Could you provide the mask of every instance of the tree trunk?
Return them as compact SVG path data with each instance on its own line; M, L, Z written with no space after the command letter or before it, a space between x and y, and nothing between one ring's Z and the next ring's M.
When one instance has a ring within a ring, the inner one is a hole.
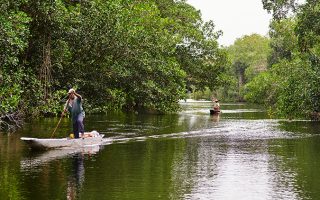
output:
M52 78L51 71L52 73L51 56L51 36L50 34L44 39L43 54L43 61L40 70L40 79L41 85L43 92L43 100L47 100L51 95L51 82Z
M241 89L244 83L244 73L239 73L238 80L238 99L240 102L244 100L243 99L241 93Z

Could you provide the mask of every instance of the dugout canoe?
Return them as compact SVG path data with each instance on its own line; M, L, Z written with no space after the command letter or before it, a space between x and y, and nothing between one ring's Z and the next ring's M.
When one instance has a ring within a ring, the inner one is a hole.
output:
M38 149L36 150L42 149L46 149L63 148L67 147L74 148L84 147L86 146L99 145L103 143L103 140L104 134L101 134L97 133L90 137L79 138L75 139L69 138L39 138L21 137L20 139L26 143L31 149Z

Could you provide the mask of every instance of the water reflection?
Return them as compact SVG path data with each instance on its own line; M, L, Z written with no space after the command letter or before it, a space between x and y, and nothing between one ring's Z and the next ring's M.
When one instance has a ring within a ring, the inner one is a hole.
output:
M213 127L218 127L220 119L220 114L222 113L219 113L211 115L212 120L213 124Z
M16 199L149 199L317 199L320 195L320 158L319 154L320 150L319 124L307 121L286 121L275 119L269 119L267 115L258 108L245 105L229 104L221 104L223 112L219 115L210 116L209 111L211 103L197 103L185 105L184 110L177 114L169 115L161 115L109 114L105 116L88 116L86 123L88 129L95 129L106 135L108 139L104 148L68 149L55 150L39 153L28 152L26 148L20 144L20 138L0 137L0 199L7 199L10 194L8 188L14 188L14 192L18 191L20 196ZM21 136L42 135L48 128L47 124L56 124L45 120L43 125L34 124L20 132ZM61 131L68 125L62 122Z
M77 154L73 156L73 162L72 160L73 167L71 175L68 177L67 188L67 200L74 200L79 199L79 195L82 189L82 188L84 181L85 175L84 158L84 154L82 153L77 153Z
M70 199L72 200L79 199L85 182L85 160L91 160L103 149L102 146L92 146L88 147L84 147L79 149L67 149L69 148L52 150L44 152L39 152L29 151L27 155L20 161L20 172L25 176L28 181L31 178L34 182L30 185L28 183L24 189L32 194L32 199ZM55 192L60 188L64 188L64 191ZM43 191L41 192L37 192L35 196L35 191Z
M33 169L35 169L42 165L46 165L52 161L62 159L66 157L72 157L72 156L81 154L86 155L90 155L98 153L102 148L104 146L100 146L96 145L94 146L90 146L79 148L65 148L49 150L44 152L36 152L32 151L28 152L28 155L20 161L21 170L24 171L29 171Z
M201 140L197 139L190 140L190 146L195 146L196 152L188 152L174 160L173 169L173 179L175 190L180 192L180 198L185 199L298 199L301 197L299 187L297 183L297 173L295 170L291 171L284 169L276 163L283 162L280 158L273 154L268 153L269 141L238 141L232 144L228 144L228 141L220 140L218 141L212 138L202 138Z

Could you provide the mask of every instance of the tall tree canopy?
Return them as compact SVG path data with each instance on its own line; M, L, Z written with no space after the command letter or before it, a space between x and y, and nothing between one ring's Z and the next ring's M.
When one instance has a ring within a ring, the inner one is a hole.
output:
M277 20L279 20L288 17L288 15L295 13L297 10L298 4L298 0L262 0L263 6L268 12L272 13L274 19Z
M237 87L236 85L238 95L237 99L241 101L243 100L243 92L242 94L243 86L248 82L249 82L256 76L267 69L267 62L268 56L270 52L269 43L270 42L268 38L261 36L257 34L254 34L245 36L236 40L234 44L228 47L228 51L231 61L232 68L231 72L236 76L237 82Z
M319 29L320 25L319 21L320 15L320 1L308 0L303 4L298 5L296 1L290 0L286 1L282 0L275 1L263 1L264 3L269 2L267 9L272 10L276 13L277 11L289 6L294 6L293 15L286 15L287 19L275 16L274 21L271 26L271 41L272 53L270 59L270 67L268 71L255 78L248 86L247 99L256 102L264 102L272 108L272 110L289 117L308 117L311 113L320 112L320 64L319 60L320 50L320 33Z
M216 30L213 22L203 22L199 11L182 0L177 1L169 0L152 0L140 1L136 0L90 1L52 0L47 1L37 0L5 0L0 2L0 39L1 47L0 51L1 111L1 116L21 110L25 113L39 115L59 112L64 93L69 87L76 87L85 97L88 111L125 108L132 109L151 109L163 112L174 111L178 109L177 101L185 96L186 87L191 85L200 90L206 87L213 88L217 87L221 82L227 60L226 52L218 47L217 39L222 34Z

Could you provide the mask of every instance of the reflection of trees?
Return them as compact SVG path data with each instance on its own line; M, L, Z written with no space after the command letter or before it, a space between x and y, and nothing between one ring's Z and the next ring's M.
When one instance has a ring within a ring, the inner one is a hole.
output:
M22 199L21 189L20 188L19 165L16 164L16 160L18 160L20 156L21 148L16 142L17 136L13 134L5 134L0 132L0 199Z
M84 157L89 154L90 155L99 152L100 148L99 146L93 146L91 147L87 147L75 149L59 149L47 151L40 153L36 153L36 155L32 152L31 157L25 158L20 161L21 173L25 179L23 182L22 190L33 196L27 197L25 199L79 199L82 189L84 181Z
M10 164L1 162L0 171L0 199L22 199L21 191L19 186L20 186L18 177L14 174L12 173L12 169L11 171L9 165Z
M100 115L96 120L95 116L90 116L90 126L87 126L87 129L103 130L107 127L109 129L108 132L112 131L112 134L120 133L125 135L125 133L135 133L138 135L157 135L166 134L177 133L194 130L204 127L207 123L209 115L202 115L168 114L164 115L150 114L128 114L126 115L122 114L108 113L108 116L104 116L103 121ZM94 123L94 120L101 121L98 123ZM92 126L92 128L89 127Z
M270 148L269 152L275 155L278 160L274 160L272 167L276 169L277 173L277 177L283 185L287 186L291 186L298 197L302 199L318 199L320 195L320 190L319 192L320 184L320 160L319 156L320 148L319 144L320 142L320 138L316 137L310 137L308 138L302 138L291 140L278 140L271 142L270 146L274 148ZM275 185L276 189L280 186Z
M161 142L156 142L160 139L154 140L151 139L144 142L138 142L112 145L100 154L95 163L86 163L86 168L94 167L94 165L103 166L103 168L95 169L94 171L86 170L86 185L90 188L94 188L95 191L104 191L100 193L87 193L85 192L81 194L83 199L178 199L170 197L176 193L172 188L172 167L174 156L184 150L184 141L180 140L161 140ZM87 177L91 177L88 181Z
M303 135L304 134L310 134L315 135L319 133L320 127L320 123L316 121L279 121L280 125L279 128L288 132L293 132L297 134Z
M284 144L271 142L271 144L263 140L245 140L233 139L222 136L222 138L207 137L203 138L193 138L185 141L182 151L176 152L172 166L173 185L176 197L192 199L223 198L227 199L238 198L266 199L270 198L275 199L295 199L306 198L317 199L320 193L318 189L320 185L319 173L320 159L313 160L320 151L319 145L311 151L305 151L301 146L307 147L307 144L298 145L292 149L292 146L287 144L289 140L284 140Z
M214 153L218 150L216 146L207 147L206 144L208 141L207 139L199 138L194 138L186 141L184 145L184 151L179 152L175 155L175 159L173 165L172 174L173 172L173 184L175 195L179 198L186 198L197 199L197 197L192 195L198 192L202 188L205 190L209 189L206 187L202 187L202 185L209 181L214 182L215 177L219 172L218 166L221 161L219 157Z
M37 119L25 124L22 129L17 131L17 133L19 133L22 135L28 135L28 137L44 138L48 138L51 136L52 132L57 124L59 120L59 118L43 118L41 119ZM66 118L63 118L60 125L59 124L59 128L55 134L55 137L60 138L65 137L70 134L71 128L70 123L70 119Z
M209 122L209 114L207 115L180 115L179 120L179 124L178 124L181 128L181 132L184 131L189 131L200 130L207 127ZM209 113L209 110L208 111Z
M32 157L31 161L21 162L21 171L19 175L13 171L19 167L14 162L21 159L16 152L18 147L12 149L13 144L8 140L0 138L0 199L6 199L10 195L19 199L22 193L26 199L87 199L195 199L200 196L204 199L210 195L214 196L226 191L225 195L238 195L231 192L243 189L242 193L252 190L248 194L252 195L262 193L258 198L289 199L317 199L320 194L320 169L320 160L319 156L320 148L320 140L317 136L303 139L259 139L251 140L251 135L242 134L247 129L254 132L255 122L243 127L242 133L236 131L241 122L234 123L234 129L223 130L232 132L230 137L219 129L215 129L214 133L210 132L211 125L215 123L215 119L208 115L191 113L179 115L154 115L150 116L136 115L125 118L116 123L134 125L129 127L137 128L142 127L149 129L142 134L155 134L188 132L189 138L182 136L177 139L167 137L147 140L143 142L131 142L123 144L110 145L95 158L94 162L86 162L84 167L83 152L72 152L50 151L44 154ZM229 113L223 113L223 126L233 125L225 116ZM299 123L296 126L301 129L308 125ZM199 129L195 134L189 134L189 130ZM307 129L307 132L317 133L316 129L312 130ZM100 128L109 126L102 124ZM245 139L241 138L241 134L245 135ZM207 125L209 129L203 130ZM202 131L206 132L202 136ZM17 155L17 159L12 157ZM267 131L271 131L268 127Z

